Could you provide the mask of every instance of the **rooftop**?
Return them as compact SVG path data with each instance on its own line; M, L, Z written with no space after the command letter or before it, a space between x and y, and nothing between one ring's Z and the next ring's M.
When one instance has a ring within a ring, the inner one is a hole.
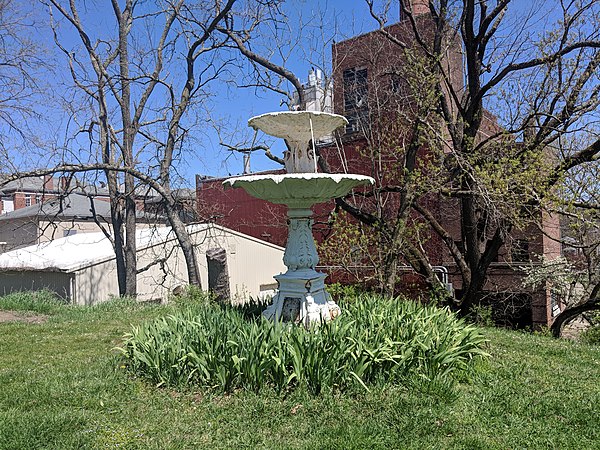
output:
M72 272L88 266L96 265L115 258L115 253L111 242L102 232L96 233L81 233L0 254L0 271L27 271ZM136 239L138 251L176 239L175 234L170 227L152 227L136 231ZM213 224L195 224L186 226L188 233L193 234L201 232L212 234L225 232L229 234L253 241L282 251L285 249L256 238Z
M86 194L101 196L109 196L108 188L100 187L74 178L70 179L67 177L53 177L47 180L44 176L38 177L30 177L22 178L4 183L8 176L5 174L0 174L0 195L17 191L41 193L51 193L64 192ZM62 186L68 182L68 186Z
M96 217L106 222L110 221L110 204L108 201L98 200L82 194L73 193L68 195L56 198L40 203L4 214L0 215L0 221L11 220L21 218L27 218L40 217L45 218L68 219L93 220L94 214L92 207L95 212ZM138 219L157 219L158 215L145 213L141 211L137 211L136 215Z
M101 232L96 233L80 233L51 241L11 251L0 255L0 270L22 271L28 270L71 272L87 266L101 263L116 257L111 241ZM170 227L153 227L136 231L137 248L142 249L176 238ZM196 227L208 227L206 225Z

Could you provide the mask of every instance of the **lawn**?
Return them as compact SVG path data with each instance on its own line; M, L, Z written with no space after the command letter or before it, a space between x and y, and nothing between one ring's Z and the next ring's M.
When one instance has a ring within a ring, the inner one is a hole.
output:
M126 302L117 302L92 308L79 308L0 299L0 310L26 309L47 316L45 321L13 322L0 323L0 449L137 448L141 449L216 448L315 448L340 449L361 448L504 449L531 448L573 449L600 448L600 348L526 333L486 329L491 358L479 367L476 375L453 388L417 382L384 390L349 394L329 393L316 397L299 390L285 396L269 392L255 393L240 390L228 395L194 391L179 392L153 386L130 375L114 350L132 324L172 312L171 307L141 306Z

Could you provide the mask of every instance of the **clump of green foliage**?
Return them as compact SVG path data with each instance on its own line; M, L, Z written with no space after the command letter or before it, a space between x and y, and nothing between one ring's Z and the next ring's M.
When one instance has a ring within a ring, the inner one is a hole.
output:
M359 386L366 389L375 384L401 382L415 376L421 379L451 381L454 376L468 371L474 358L484 356L484 338L478 329L456 318L449 310L419 305L413 302L364 295L346 305L344 313L334 321L308 330L296 325L270 322L260 317L252 319L231 307L221 307L210 302L196 302L170 315L136 326L126 335L121 351L132 371L160 385L175 386L194 385L228 392L239 388L257 391L269 387L281 392L301 386L314 394L326 389L345 390Z
M582 332L580 338L582 342L593 345L600 345L600 326L594 326L589 328Z
M332 283L327 286L327 291L331 296L333 300L339 303L342 302L349 302L360 297L362 293L363 294L368 291L362 285L356 284L352 284Z
M469 317L473 322L480 326L493 327L495 324L493 318L492 308L491 305L486 305L476 304L471 307Z
M30 291L16 292L0 297L0 309L18 311L26 311L44 314L50 314L55 312L66 304L65 300L60 298L53 292L45 290L39 291Z

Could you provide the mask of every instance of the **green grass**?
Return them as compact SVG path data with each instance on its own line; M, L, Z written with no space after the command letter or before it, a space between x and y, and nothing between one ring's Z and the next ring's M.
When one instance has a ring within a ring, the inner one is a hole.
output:
M299 390L285 396L265 391L258 393L238 390L224 396L205 391L177 391L156 387L130 375L113 349L133 324L174 312L172 307L139 306L125 300L93 308L76 308L58 304L45 311L51 318L44 324L0 323L0 449L126 448L131 449L234 448L360 449L365 448L450 449L514 449L521 448L600 449L600 347L555 340L551 338L501 330L485 329L491 358L480 365L475 376L451 389L447 386L415 381L383 390L347 394L331 393L315 396ZM27 309L15 307L16 300L0 299L0 309Z

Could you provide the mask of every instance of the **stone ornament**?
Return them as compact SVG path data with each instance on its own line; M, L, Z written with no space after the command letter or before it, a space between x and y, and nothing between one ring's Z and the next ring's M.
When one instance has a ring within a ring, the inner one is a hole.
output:
M299 111L291 112L287 111L263 114L252 118L248 121L249 126L257 130L261 130L267 134L285 139L290 150L285 152L284 156L285 168L288 173L316 173L318 168L314 148L314 141L320 137L328 135L336 129L345 126L348 122L343 116L320 112Z

